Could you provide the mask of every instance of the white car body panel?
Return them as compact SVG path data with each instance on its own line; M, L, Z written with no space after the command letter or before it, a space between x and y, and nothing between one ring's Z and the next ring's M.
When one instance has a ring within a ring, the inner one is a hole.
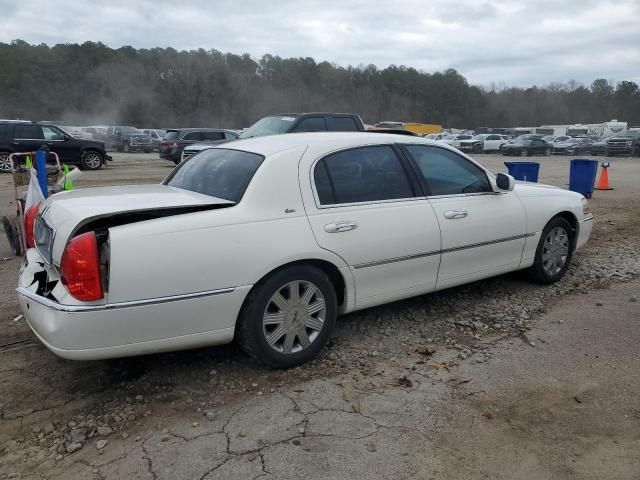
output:
M330 153L358 146L418 143L456 150L419 137L358 133L336 132L282 135L243 140L214 147L258 153L266 157L237 205L218 198L163 185L87 189L53 196L45 202L43 216L56 230L52 265L44 267L36 249L29 249L19 280L20 301L27 321L46 346L60 356L76 359L109 358L231 342L241 307L252 287L272 271L297 261L323 262L335 267L344 280L344 298L339 311L343 313L456 285L530 266L544 225L556 214L570 215L578 221L577 247L584 245L592 229L591 216L583 213L581 195L552 187L519 182L513 191L415 198L335 206L319 206L312 173L316 161ZM170 208L178 206L216 208L108 227L109 279L105 298L96 302L81 302L71 297L59 281L48 299L38 296L35 275L45 268L50 282L58 280L57 266L68 238L89 220L138 209ZM324 227L339 222L355 222L356 229L329 234ZM451 210L465 210L464 218L448 219L444 214ZM487 174L495 190L495 176Z
M430 200L436 212L441 231L443 252L438 277L438 289L466 282L470 278L476 279L488 274L516 269L519 267L526 236L526 216L524 208L516 192L507 193L471 194L466 196L434 197ZM445 213L451 211L466 212L466 217L451 219L446 218ZM462 248L470 245L478 245L474 248ZM495 215L498 210L500 215Z

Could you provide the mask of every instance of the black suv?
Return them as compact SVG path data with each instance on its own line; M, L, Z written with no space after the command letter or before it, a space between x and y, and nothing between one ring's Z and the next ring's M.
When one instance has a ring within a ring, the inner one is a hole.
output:
M640 157L640 129L631 129L615 135L608 138L606 145L606 155L611 156L624 155Z
M186 128L184 129L169 129L160 143L160 158L173 161L176 165L180 163L183 149L188 145L196 143L205 143L216 144L238 139L238 134L234 131L223 129L197 128Z
M112 158L105 153L105 143L98 141L79 139L63 131L56 126L23 121L0 121L0 171L11 171L11 166L8 158L11 153L35 151L44 145L57 154L61 163L77 165L84 169L93 170L101 168L104 162Z
M264 117L245 130L240 136L240 138L247 138L270 135L288 133L331 131L365 131L364 125L360 117L356 114L342 113L326 113L317 112L313 113L288 113Z

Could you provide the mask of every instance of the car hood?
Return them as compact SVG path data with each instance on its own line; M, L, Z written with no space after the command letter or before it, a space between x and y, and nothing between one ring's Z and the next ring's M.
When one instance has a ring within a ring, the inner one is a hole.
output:
M552 196L577 196L581 197L581 195L575 192L563 189L555 186L543 184L529 182L516 180L515 183L514 191L519 197Z
M183 209L192 211L198 207L217 206L227 206L234 205L231 201L165 185L137 185L90 188L58 193L47 199L40 208L41 215L48 225L55 230L52 254L53 260L59 260L68 239L76 231L90 221L107 217L114 217L122 213Z

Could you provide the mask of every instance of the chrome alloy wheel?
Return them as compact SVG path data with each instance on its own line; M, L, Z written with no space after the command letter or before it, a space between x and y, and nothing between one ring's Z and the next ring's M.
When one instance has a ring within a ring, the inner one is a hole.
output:
M11 167L10 154L6 152L0 152L0 171L9 172L11 171Z
M281 353L289 354L299 352L310 346L318 336L323 328L326 315L326 309L325 300L319 288L311 282L305 281L294 281L284 285L273 294L267 304L263 317L263 333L268 345L273 349Z
M569 241L569 236L566 230L561 227L556 227L548 233L543 245L542 254L542 261L543 267L546 273L551 276L557 275L566 264L570 248Z
M102 161L101 157L98 153L92 152L87 152L84 157L84 162L87 168L90 169L98 169L100 166Z

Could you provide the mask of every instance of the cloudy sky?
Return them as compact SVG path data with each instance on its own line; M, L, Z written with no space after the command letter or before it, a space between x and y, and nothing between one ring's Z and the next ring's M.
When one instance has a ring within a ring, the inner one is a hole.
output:
M127 45L142 48L171 46L177 49L213 48L224 52L249 53L256 58L266 53L288 57L308 56L342 65L373 64L383 67L402 64L427 71L455 68L474 84L489 85L493 82L522 86L574 80L589 83L596 78L640 81L640 0L522 0L500 1L464 0L405 0L401 2L389 0L280 0L272 1L182 0L105 0L0 0L0 41L7 42L19 38L29 42L50 44L100 41L112 47Z

